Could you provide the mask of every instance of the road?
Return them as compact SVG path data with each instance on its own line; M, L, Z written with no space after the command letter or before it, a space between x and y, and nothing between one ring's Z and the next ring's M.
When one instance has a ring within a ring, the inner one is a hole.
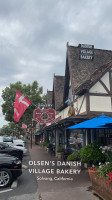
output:
M16 188L11 189L11 187L3 188L5 189L0 189L0 200L38 200L38 195L37 191L38 187L36 179L34 175L35 174L30 174L27 167L27 169L24 169L23 167L23 172L21 176L19 178L18 176L18 181L17 181L18 183ZM28 161L31 160L29 152L28 153L25 157L24 155L23 161L23 165L28 166L29 168Z

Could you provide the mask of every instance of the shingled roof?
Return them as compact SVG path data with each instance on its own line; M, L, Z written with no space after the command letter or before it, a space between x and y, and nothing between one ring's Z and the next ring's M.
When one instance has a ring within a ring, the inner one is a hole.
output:
M75 91L77 94L82 92L83 90L87 90L91 88L102 76L106 73L106 70L107 72L109 68L112 68L112 60L111 62L105 65L98 67L100 68L96 70L89 78L89 79L84 82L83 83L83 84L79 86L79 87L75 89Z
M75 95L79 92L78 87L80 90L82 86L84 90L83 83L84 85L86 81L86 85L89 84L89 81L95 72L103 67L104 69L104 65L105 65L112 61L112 52L111 50L93 49L94 53L94 58L93 60L89 60L79 59L80 55L80 51L81 49L80 45L76 47L77 46L71 46L67 45L66 65L65 76L65 82L64 95L64 99L65 101L68 97L69 85L69 81L71 78L71 84L73 95ZM106 66L105 67L106 69Z
M46 103L52 105L52 101L53 91L48 91L47 89L46 102Z
M64 87L65 77L63 76L55 76L54 74L53 85L53 99L52 103L53 101L53 106L56 111L58 111L59 108L63 105L63 101Z

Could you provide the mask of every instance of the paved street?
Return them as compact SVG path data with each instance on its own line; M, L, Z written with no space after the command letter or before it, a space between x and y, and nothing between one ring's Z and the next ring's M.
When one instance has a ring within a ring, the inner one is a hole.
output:
M64 200L88 200L98 200L100 199L96 196L92 194L91 183L87 170L83 170L80 174L73 174L69 175L65 174L45 174L38 172L39 173L35 173L36 178L41 179L43 180L38 180L38 193L41 195L42 199L43 200L55 200L59 199ZM52 156L49 154L42 148L36 145L33 145L32 150L30 147L29 150L31 155L31 159L36 162L39 161L52 161L49 163L55 162L55 163L59 160L53 156ZM43 167L45 169L50 168L48 169L54 168L56 171L57 166L52 167L48 166L40 166L34 165L33 167L38 170L42 171ZM67 181L61 180L54 180L54 177L69 178L73 178L73 180L65 180ZM69 169L66 167L62 166L57 168L61 169Z
M15 188L11 190L11 187L6 188L2 189L0 189L0 200L38 200L37 187L38 189L37 184L37 182L34 175L31 175L28 171L28 169L23 169L23 173L18 179L18 183L17 188ZM28 161L31 159L29 153L28 154L28 155L24 157L23 164L23 165L28 166ZM2 193L3 191L7 191L3 193Z

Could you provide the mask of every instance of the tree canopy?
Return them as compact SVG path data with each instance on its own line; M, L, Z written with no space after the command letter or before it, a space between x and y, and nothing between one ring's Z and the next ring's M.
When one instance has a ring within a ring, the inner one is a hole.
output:
M15 89L16 89L20 92L32 102L36 105L39 103L44 103L45 101L45 95L42 95L43 91L43 88L41 87L39 87L39 85L37 81L35 81L31 84L27 84L29 85L23 84L21 82L11 83L10 86L5 88L2 92L2 97L4 101L4 103L2 105L2 111L5 116L5 120L9 122L14 122L14 110L13 106L15 101L16 92ZM31 106L28 107L28 108L20 119L19 123L17 124L21 126L21 124L22 122L28 125L30 122L31 124L31 120L33 117L33 112L35 108L32 104Z

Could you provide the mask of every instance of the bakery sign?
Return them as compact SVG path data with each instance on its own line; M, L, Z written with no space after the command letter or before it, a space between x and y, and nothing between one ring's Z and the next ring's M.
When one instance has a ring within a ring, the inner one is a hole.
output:
M55 110L51 108L48 109L44 108L42 109L35 109L34 112L34 120L40 122L38 123L43 123L41 124L46 123L50 123L55 120Z
M82 60L93 60L94 58L94 45L80 44L79 45L79 49L80 47L79 52L79 59Z

